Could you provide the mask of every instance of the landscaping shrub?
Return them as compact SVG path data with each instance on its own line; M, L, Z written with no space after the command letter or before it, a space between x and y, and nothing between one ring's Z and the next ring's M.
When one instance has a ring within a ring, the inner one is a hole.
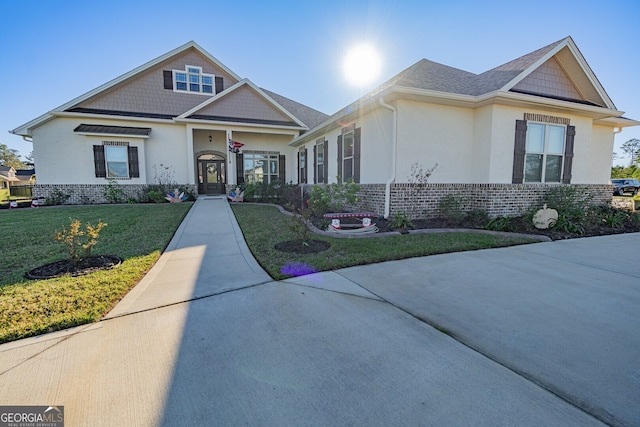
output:
M61 190L56 188L46 197L45 202L46 205L61 205L65 203L70 197L70 195L68 194L63 193Z
M330 212L342 212L348 205L353 204L357 201L357 193L360 189L360 186L350 179L345 182L340 182L322 185L315 185L312 189L309 196L309 206L314 216L321 216L325 213Z
M468 201L464 196L454 194L450 194L440 199L438 203L438 211L440 216L446 219L456 226L463 223L466 215L465 212L465 206Z
M546 203L548 207L557 210L559 215L564 215L570 221L576 221L581 222L584 218L584 213L594 204L593 199L593 195L586 191L580 189L574 186L566 185L560 185L552 188L542 199L542 203Z
M406 230L415 228L415 226L408 216L406 212L402 211L403 212L397 212L393 217L389 225L395 229Z
M106 187L103 193L105 199L110 203L122 203L125 197L123 188L117 183L117 181L113 179L109 179Z
M244 191L244 200L252 202L273 203L285 205L290 197L289 194L297 190L299 191L299 187L291 183L287 184L282 183L277 180L275 180L269 183L255 182L245 183L239 186L242 191Z

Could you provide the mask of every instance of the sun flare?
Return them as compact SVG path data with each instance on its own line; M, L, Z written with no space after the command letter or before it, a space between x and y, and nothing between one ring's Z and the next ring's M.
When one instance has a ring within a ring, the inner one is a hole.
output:
M375 81L380 72L381 64L381 60L379 55L375 49L371 46L366 44L355 46L348 51L343 62L343 70L345 77L349 83L359 86L365 86Z

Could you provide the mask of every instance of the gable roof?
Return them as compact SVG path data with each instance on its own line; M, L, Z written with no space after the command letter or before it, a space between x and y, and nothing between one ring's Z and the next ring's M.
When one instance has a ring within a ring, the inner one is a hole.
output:
M259 123L307 128L305 124L281 105L247 79L243 79L231 87L219 93L180 115L177 119L194 119L218 121L234 121L250 123Z
M557 61L564 72L566 76L576 88L582 99L570 99L571 101L588 103L606 108L617 109L613 103L578 49L570 36L562 39L478 75L424 59L419 61L382 85L381 88L385 89L394 86L399 86L457 94L477 96L488 94L497 91L509 91L548 61ZM536 93L536 95L554 97L547 93Z
M477 104L480 100L507 93L528 95L572 103L576 107L582 105L603 108L611 111L599 114L600 118L615 117L616 125L631 126L639 123L619 116L623 113L618 111L570 36L562 39L480 74L476 74L425 59L420 60L349 105L340 110L308 133L297 138L290 145L294 145L328 126L335 126L342 119L367 106L373 107L374 98L381 98L393 92L453 99L468 105ZM566 86L560 90L552 85L545 87L535 72L540 70L560 70L554 78Z
M16 182L20 181L19 179L15 177L16 171L12 166L10 166L0 165L0 178L1 178L6 181L11 182Z
M192 60L203 62L214 68L215 74L224 76L224 87L221 93L241 81L241 78L194 42L191 41L94 89L15 129L11 133L24 136L31 136L31 130L52 119L57 115L72 113L97 114L113 116L171 120L203 104L202 99L210 100L210 96L189 93L176 95L173 90L160 93L161 100L156 94L148 98L139 96L140 92L145 90L144 86L162 87L163 76L159 69L168 68L167 73L175 66L176 58L186 58L182 62ZM284 114L291 117L291 121L303 128L307 128L306 124L280 104L275 107L282 110ZM123 85L134 84L140 80L139 86L125 99L118 95L126 91L118 91ZM271 98L270 103L279 104ZM303 109L295 108L300 111L307 111ZM120 108L125 105L129 108Z

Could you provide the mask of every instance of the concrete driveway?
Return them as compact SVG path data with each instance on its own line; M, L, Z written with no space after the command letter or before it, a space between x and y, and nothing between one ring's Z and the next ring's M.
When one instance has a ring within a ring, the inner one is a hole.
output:
M561 241L508 248L441 255L340 270L339 274L410 314L443 331L470 348L611 425L640 425L640 234L623 235Z
M251 256L225 200L198 199L163 256L145 278L102 322L61 332L0 345L0 405L65 405L66 425L133 425L137 426L230 425L428 425L545 426L640 425L640 273L636 259L640 234L574 240L428 257L344 269L276 282L270 280Z

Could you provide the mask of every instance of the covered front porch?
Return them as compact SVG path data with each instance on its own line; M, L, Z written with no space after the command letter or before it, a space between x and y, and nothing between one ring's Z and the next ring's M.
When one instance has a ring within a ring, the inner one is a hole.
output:
M288 150L288 144L294 137L297 132L283 131L278 129L229 128L213 125L209 128L204 125L188 125L187 130L187 145L190 152L189 157L192 161L192 173L189 177L190 183L197 187L198 194L209 195L225 194L227 190L245 182L269 182L273 179L286 180L285 169L285 154Z

